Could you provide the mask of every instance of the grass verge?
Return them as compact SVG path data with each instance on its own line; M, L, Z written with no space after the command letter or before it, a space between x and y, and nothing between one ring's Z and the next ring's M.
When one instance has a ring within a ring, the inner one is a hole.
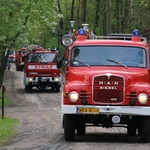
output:
M11 104L11 102L5 95L4 100L4 106L7 106ZM0 108L2 108L2 97L0 93Z
M12 138L15 134L15 132L14 128L19 122L19 120L12 118L6 117L5 115L4 119L0 119L0 147L5 145L9 143Z
M1 147L9 143L15 134L15 129L14 131L15 126L19 123L19 120L5 116L4 117L2 120L2 116L0 116L0 147ZM9 106L7 105L11 104L11 102L5 95L4 100L4 107ZM2 96L0 92L0 110L3 110L1 109L2 107Z

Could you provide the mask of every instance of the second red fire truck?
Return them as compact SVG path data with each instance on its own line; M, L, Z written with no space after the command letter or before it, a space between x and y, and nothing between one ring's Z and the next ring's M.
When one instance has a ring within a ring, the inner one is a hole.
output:
M22 59L27 52L27 46L23 46L20 50L16 51L15 63L16 67L16 71L23 71L24 65L24 61L23 63Z
M142 142L150 142L150 69L149 50L145 38L141 37L138 30L134 30L132 37L127 35L121 35L101 37L90 34L88 29L83 28L78 30L78 34L74 36L74 34L68 35L63 35L62 42L66 47L66 54L64 62L65 68L65 73L64 84L62 93L61 110L63 118L64 137L66 141L72 141L75 135L85 135L87 126L96 126L108 128L117 127L123 127L127 128L127 134L130 136L140 136ZM62 66L62 61L58 59L57 64L58 68Z
M34 87L39 89L40 88L44 89L47 88L51 88L51 90L58 92L60 91L62 77L61 74L61 70L56 67L56 60L59 53L57 50L46 50L38 46L34 46L30 51L28 48L28 51L25 56L24 59L24 80L25 90L28 92L30 92Z

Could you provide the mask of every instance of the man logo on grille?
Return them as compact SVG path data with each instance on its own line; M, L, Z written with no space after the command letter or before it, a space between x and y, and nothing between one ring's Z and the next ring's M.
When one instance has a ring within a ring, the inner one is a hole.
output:
M106 75L109 80L111 76L111 73L107 73Z

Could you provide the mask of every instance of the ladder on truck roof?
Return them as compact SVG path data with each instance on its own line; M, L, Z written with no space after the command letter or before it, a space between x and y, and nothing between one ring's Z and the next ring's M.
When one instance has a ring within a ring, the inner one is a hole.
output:
M126 34L116 33L112 33L106 36L96 36L95 34L95 39L104 39L117 40L127 40L131 41L132 40L132 36L134 35L130 34ZM147 44L147 39L144 37L140 36L142 42L143 42Z

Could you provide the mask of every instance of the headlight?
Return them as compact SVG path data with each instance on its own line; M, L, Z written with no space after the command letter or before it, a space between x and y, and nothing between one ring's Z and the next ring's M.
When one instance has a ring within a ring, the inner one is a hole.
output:
M138 100L140 104L146 104L148 101L148 96L146 94L142 93L138 95Z
M32 82L33 79L32 78L28 78L28 81L31 82Z
M79 96L79 94L78 93L74 91L75 92L71 92L69 95L69 100L72 102L76 102L78 100Z
M65 46L69 46L73 43L73 39L72 35L67 34L63 36L62 39L62 44Z
M55 76L54 81L58 82L60 80L58 79L60 78L56 77Z

